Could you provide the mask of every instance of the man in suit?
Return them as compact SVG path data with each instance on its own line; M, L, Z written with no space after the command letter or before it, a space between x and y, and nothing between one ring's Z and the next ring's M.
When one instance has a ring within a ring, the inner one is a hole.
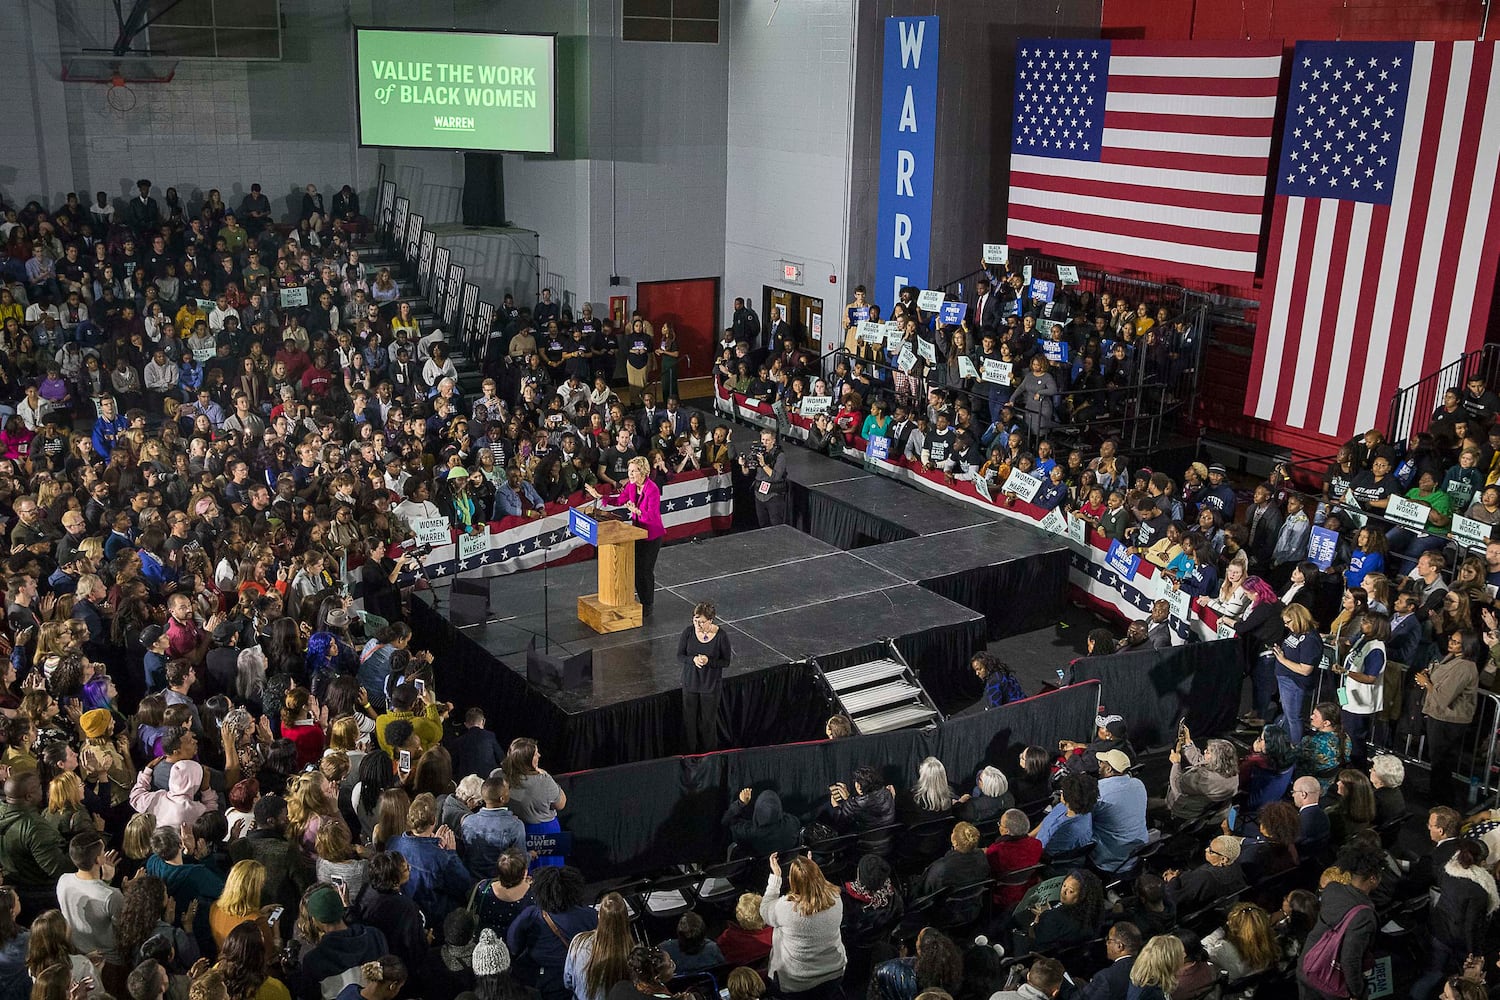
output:
M1299 835L1296 844L1299 854L1310 858L1321 852L1327 846L1331 833L1330 821L1320 802L1321 788L1316 778L1306 776L1296 779L1292 791L1293 804L1299 809Z
M455 772L465 775L474 774L487 778L494 770L502 765L505 754L494 733L485 728L486 718L482 709L476 707L468 710L465 717L463 731L448 740L447 746L451 754Z
M976 280L976 297L973 314L975 327L980 330L988 330L999 327L1001 320L1002 299L992 289L988 278L982 276Z
M161 219L160 208L151 196L151 182L144 178L137 182L138 196L127 203L124 219L125 223L138 233L154 232L159 228Z
M1164 599L1158 599L1153 603L1151 616L1147 624L1146 644L1153 649L1166 649L1171 647L1174 642L1170 621L1170 603Z
M660 418L663 412L655 403L653 395L648 391L642 391L642 409L636 413L636 425L644 436L654 432L657 426L657 422Z
M1386 642L1387 654L1390 662L1408 665L1412 663L1422 639L1421 618L1416 614L1417 602L1415 596L1410 593L1399 593L1393 601L1393 613L1390 620L1391 638Z
M1133 923L1123 921L1113 925L1106 937L1105 944L1106 957L1110 964L1090 979L1080 994L1080 1000L1125 1000L1130 986L1130 973L1135 957L1143 944L1141 931Z
M791 337L795 341L793 330L781 311L773 309L773 319L765 331L765 337L762 345L765 349L775 352L780 350L783 338Z
M689 426L689 413L681 408L678 396L672 396L667 399L665 412L658 417L659 421L663 417L668 420L674 437L686 434Z
M1443 875L1448 861L1452 859L1459 846L1458 836L1461 823L1461 815L1449 806L1437 806L1430 809L1427 824L1427 833L1434 846L1430 854L1413 864L1411 874L1415 878L1422 877L1425 887L1435 887Z

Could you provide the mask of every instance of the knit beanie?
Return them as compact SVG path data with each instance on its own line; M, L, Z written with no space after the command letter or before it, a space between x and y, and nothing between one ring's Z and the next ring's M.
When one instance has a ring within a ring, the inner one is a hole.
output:
M83 714L79 720L79 725L85 737L91 739L99 739L108 736L113 727L113 719L109 711L105 709L94 709Z
M475 946L472 957L474 973L479 976L502 974L510 968L510 955L505 945L491 928L486 928L481 933L478 944Z

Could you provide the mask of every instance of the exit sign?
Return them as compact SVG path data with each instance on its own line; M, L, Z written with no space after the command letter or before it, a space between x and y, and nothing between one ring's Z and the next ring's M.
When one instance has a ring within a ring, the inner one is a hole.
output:
M783 263L783 279L789 283L802 284L803 272L801 266L795 264Z

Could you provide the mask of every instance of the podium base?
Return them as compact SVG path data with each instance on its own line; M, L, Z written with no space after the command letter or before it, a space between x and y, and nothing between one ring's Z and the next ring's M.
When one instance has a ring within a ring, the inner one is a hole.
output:
M604 634L642 627L643 623L642 604L633 601L627 604L609 605L601 602L597 593L578 597L578 619L597 632Z

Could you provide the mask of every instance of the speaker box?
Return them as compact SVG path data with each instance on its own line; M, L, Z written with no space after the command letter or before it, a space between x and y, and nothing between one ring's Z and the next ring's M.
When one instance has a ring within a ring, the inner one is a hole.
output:
M575 654L549 654L538 651L533 638L527 652L527 678L529 683L538 687L551 687L566 691L591 684L593 676L592 649Z
M489 613L491 592L490 588L491 580L485 577L467 579L459 577L453 580L450 586L449 597L449 619L455 626L462 626L488 623Z
M505 193L503 159L500 153L468 152L464 154L465 176L461 203L462 221L466 226L503 226L505 221Z

